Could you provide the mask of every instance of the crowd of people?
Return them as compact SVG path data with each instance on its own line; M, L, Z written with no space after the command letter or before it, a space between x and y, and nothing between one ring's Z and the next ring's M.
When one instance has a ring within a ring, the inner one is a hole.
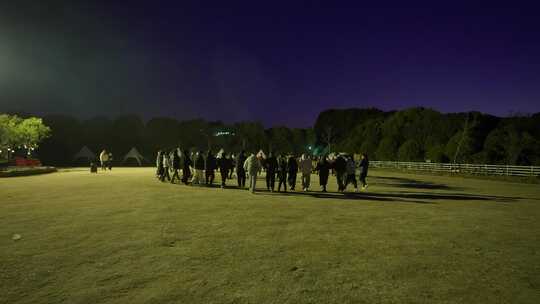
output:
M338 192L344 192L351 183L356 193L359 189L356 176L358 171L361 189L365 190L368 186L366 179L368 172L369 162L367 154L362 154L358 163L354 160L353 156L343 153L312 157L304 153L298 158L292 154L275 156L271 151L267 156L262 150L257 153L246 154L244 150L236 155L227 153L221 149L215 156L211 151L204 152L200 151L191 153L187 150L178 148L168 151L159 150L156 159L156 176L161 182L181 183L188 185L202 185L209 186L214 185L215 172L219 171L221 179L221 188L225 188L228 180L232 179L235 172L237 188L246 188L246 181L251 192L255 194L257 177L264 170L266 174L266 189L273 193L276 189L277 181L277 192L295 191L298 174L299 172L301 176L302 191L310 191L311 173L318 173L321 192L327 192L328 179L331 173L336 176Z

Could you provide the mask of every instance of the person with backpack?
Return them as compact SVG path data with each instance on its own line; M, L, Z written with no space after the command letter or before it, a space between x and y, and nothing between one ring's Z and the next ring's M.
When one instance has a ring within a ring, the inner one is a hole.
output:
M362 186L362 190L363 190L367 189L368 185L366 181L366 176L367 178L369 163L368 156L365 152L361 155L361 159L359 167L360 167L360 176L359 178Z

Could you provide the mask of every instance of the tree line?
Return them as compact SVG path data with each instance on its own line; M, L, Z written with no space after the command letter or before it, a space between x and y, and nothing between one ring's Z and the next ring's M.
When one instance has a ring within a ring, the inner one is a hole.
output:
M503 118L477 112L457 113L444 114L431 109L419 107L398 111L383 112L377 109L359 109L327 110L320 114L314 127L318 142L327 146L336 151L346 151L350 153L366 152L374 160L405 161L421 161L517 165L540 165L540 113L529 115L513 115Z
M195 150L218 150L222 148L231 152L264 150L279 153L296 154L309 153L318 155L331 152L367 153L372 160L449 162L521 165L540 165L540 113L529 115L514 115L507 117L498 117L477 112L457 113L443 113L430 109L419 107L398 111L383 111L374 108L360 109L332 109L321 112L317 118L313 128L289 128L285 126L266 128L259 122L240 122L231 124L200 119L182 121L166 117L158 117L145 121L138 115L126 115L114 118L100 117L84 120L64 115L47 115L42 118L43 124L51 129L50 136L43 140L36 152L43 163L53 165L73 165L73 156L85 145L96 153L106 149L113 152L117 160L135 146L149 160L153 160L156 150L180 147Z
M154 162L156 152L160 149L170 150L177 147L194 151L206 151L210 149L216 152L222 148L229 152L254 151L260 149L299 154L303 152L316 141L312 129L291 128L283 127L265 128L261 123L253 122L240 122L229 125L219 121L207 121L200 119L182 121L166 117L156 117L145 122L139 115L125 115L112 119L105 117L97 117L86 120L80 120L70 116L62 115L48 115L43 117L44 123L52 129L52 134L40 144L37 154L43 163L60 166L73 164L73 156L85 145L97 154L104 149L113 153L116 160L121 159L132 147L136 147L141 154L150 162Z

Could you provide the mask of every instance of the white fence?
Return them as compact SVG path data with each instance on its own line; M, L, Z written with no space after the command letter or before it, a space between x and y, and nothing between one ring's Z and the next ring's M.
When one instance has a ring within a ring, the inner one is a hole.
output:
M398 169L424 171L436 172L459 173L463 173L477 175L522 176L535 177L540 176L540 166L521 166L499 165L467 164L432 163L422 162L407 162L385 161L370 161L370 166L376 168Z

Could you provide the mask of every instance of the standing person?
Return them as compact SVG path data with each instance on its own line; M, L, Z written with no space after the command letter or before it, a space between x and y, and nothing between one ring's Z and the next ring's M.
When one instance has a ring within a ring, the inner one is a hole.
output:
M172 165L173 175L171 179L171 183L174 183L175 179L181 180L180 179L179 173L180 167L181 153L180 148L177 148L172 151L170 156L172 161Z
M226 185L226 181L228 177L229 172L232 168L233 167L232 160L228 157L227 153L224 152L219 160L218 164L220 172L221 178L221 188L223 188L224 189Z
M106 170L107 163L109 158L109 155L105 149L100 153L100 158L101 166L102 170Z
M316 169L317 172L318 170L320 185L322 188L322 192L327 192L326 187L327 187L328 179L330 171L330 164L327 159L327 155L323 155L325 156L322 156L317 164Z
M241 151L236 160L236 171L238 186L240 188L245 188L246 176L246 172L244 169L244 164L246 160L245 151Z
M212 185L215 178L215 169L217 168L216 159L214 155L212 153L210 149L207 153L207 156L205 160L205 181L206 185Z
M183 175L182 178L182 182L186 185L188 185L189 180L191 176L191 170L192 162L189 151L186 148L182 154L182 162L183 160L182 167L183 165L182 171Z
M112 169L113 156L112 152L110 152L109 151L108 156L107 166L110 172Z
M308 191L310 186L310 178L313 167L312 166L312 162L310 158L310 157L305 154L302 154L299 164L300 171L302 174L302 185L303 191Z
M163 173L163 162L162 153L163 153L160 149L157 153L156 162L156 177L161 180L161 177Z
M230 161L231 159L231 164L232 164L229 171L229 177L227 178L231 179L233 178L233 174L235 166L236 161L236 157L235 154L231 154Z
M360 168L360 177L359 177L362 187L363 190L367 189L368 185L366 181L366 179L368 172L369 163L368 156L366 153L362 153L361 157L361 161L359 166Z
M339 154L335 160L334 164L334 168L336 176L338 187L338 191L342 192L345 188L344 183L344 178L346 174L346 161L343 155Z
M355 192L359 191L358 190L356 176L356 164L354 160L352 155L349 155L347 161L346 168L347 176L345 185L344 189L350 183L352 183L355 189Z
M278 163L276 158L275 155L274 157L272 152L270 152L268 157L265 162L266 174L266 182L267 190L273 192L275 187L275 181L276 173L278 169Z
M200 151L195 155L194 170L195 172L192 179L192 185L198 184L200 185L204 183L204 176L205 162L202 151Z
M288 179L290 190L293 191L295 190L296 181L298 169L298 164L296 159L294 155L290 155L288 159L287 167L288 171Z
M278 177L278 192L281 191L281 187L283 184L284 192L287 192L287 161L286 157L282 155L281 157L280 155L277 161L278 163L277 173Z
M260 170L261 166L261 159L256 156L256 155L252 153L246 160L244 164L244 170L248 173L249 177L249 187L250 190L254 195L256 187L257 175Z
M163 162L162 160L163 166L163 173L161 177L161 181L164 182L166 178L168 182L169 181L171 180L169 172L171 165L169 154L166 150L162 154Z

